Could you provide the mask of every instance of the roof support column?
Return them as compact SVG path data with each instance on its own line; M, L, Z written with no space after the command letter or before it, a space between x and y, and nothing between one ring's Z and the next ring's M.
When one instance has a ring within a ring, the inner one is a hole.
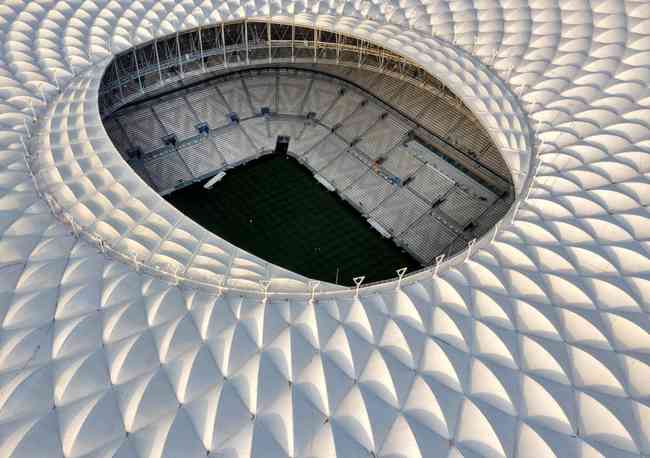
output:
M201 63L202 71L205 72L206 70L204 57L204 53L202 39L202 31L201 33L202 28L199 28L198 32L199 36L199 45L200 49Z
M358 68L361 68L362 57L363 49L363 41L361 40L359 40L358 53L359 53L358 64Z
M137 76L140 89L141 92L144 92L144 90L140 74L139 66L137 58L136 50L137 49L133 48L133 55L135 63L136 69L136 74Z
M114 58L113 63L114 68L117 80L120 95L120 99L123 104L124 101L124 96L123 92L122 83L120 77L119 70L118 72L117 58Z
M291 62L295 64L295 18L294 16L294 22L292 23L292 27L291 46Z
M225 24L221 23L221 34L222 46L224 62L224 67L228 69L227 53L226 53L225 32Z
M159 56L158 47L158 41L157 39L154 43L154 47L156 60L159 77L160 82L162 85L163 80Z
M182 58L180 49L179 32L177 32L176 35L176 44L179 62L180 69L180 73L181 79L183 76L183 69Z
M247 21L243 21L244 35L245 46L246 60L246 65L250 65L249 52L248 31L247 25Z
M340 57L341 43L342 37L340 33L336 33L337 46L336 49L336 64L338 65L340 62Z
M271 63L272 61L272 50L271 41L272 43L271 36L272 38L271 32L272 22L269 20L267 23L267 33L268 53L268 62Z

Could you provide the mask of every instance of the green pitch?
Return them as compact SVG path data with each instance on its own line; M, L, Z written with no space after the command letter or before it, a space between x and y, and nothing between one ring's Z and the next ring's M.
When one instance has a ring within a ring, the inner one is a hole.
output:
M202 183L183 188L165 197L170 203L207 229L247 251L275 264L309 277L334 283L338 277L338 284L353 285L352 277L365 275L368 282L396 277L395 270L406 266L410 272L420 267L414 259L391 241L384 238L371 227L355 209L333 192L328 191L314 179L310 171L288 156L273 154L228 171L226 176L210 190L203 189Z

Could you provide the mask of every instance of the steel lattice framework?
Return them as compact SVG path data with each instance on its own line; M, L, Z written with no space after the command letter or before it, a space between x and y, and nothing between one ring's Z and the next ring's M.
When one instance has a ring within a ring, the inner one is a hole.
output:
M648 155L650 151L650 12L646 0L491 0L354 2L84 1L8 1L1 4L0 101L0 448L3 456L230 457L479 457L627 457L650 456L650 296ZM402 279L352 290L317 284L247 254L202 229L169 206L131 171L108 138L100 116L99 87L113 56L161 37L227 22L253 18L351 36L404 57L445 84L487 129L513 174L517 203L492 233L449 262Z

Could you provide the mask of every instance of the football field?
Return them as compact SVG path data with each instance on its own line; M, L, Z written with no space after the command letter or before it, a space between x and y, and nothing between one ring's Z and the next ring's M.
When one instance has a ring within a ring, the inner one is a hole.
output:
M169 194L165 198L185 214L207 229L245 250L275 264L312 278L345 285L353 285L352 277L365 275L368 282L396 277L395 270L405 266L411 271L421 267L410 255L374 230L357 211L334 192L329 192L315 180L311 172L288 155L272 154L226 172L228 174L209 191L198 183Z

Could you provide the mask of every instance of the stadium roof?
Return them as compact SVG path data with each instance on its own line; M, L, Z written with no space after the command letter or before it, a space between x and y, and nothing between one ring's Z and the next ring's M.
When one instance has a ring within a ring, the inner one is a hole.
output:
M0 162L0 449L4 456L133 457L225 456L230 457L479 457L626 457L650 455L650 266L648 255L650 183L650 9L646 0L486 0L374 2L62 1L9 0L0 5ZM450 87L477 115L510 165L519 200L494 232L452 262L403 279L353 291L320 284L312 301L309 281L243 252L199 228L149 189L120 157L103 130L96 93L111 55L153 38L212 23L253 17L335 30L361 37L411 58Z

